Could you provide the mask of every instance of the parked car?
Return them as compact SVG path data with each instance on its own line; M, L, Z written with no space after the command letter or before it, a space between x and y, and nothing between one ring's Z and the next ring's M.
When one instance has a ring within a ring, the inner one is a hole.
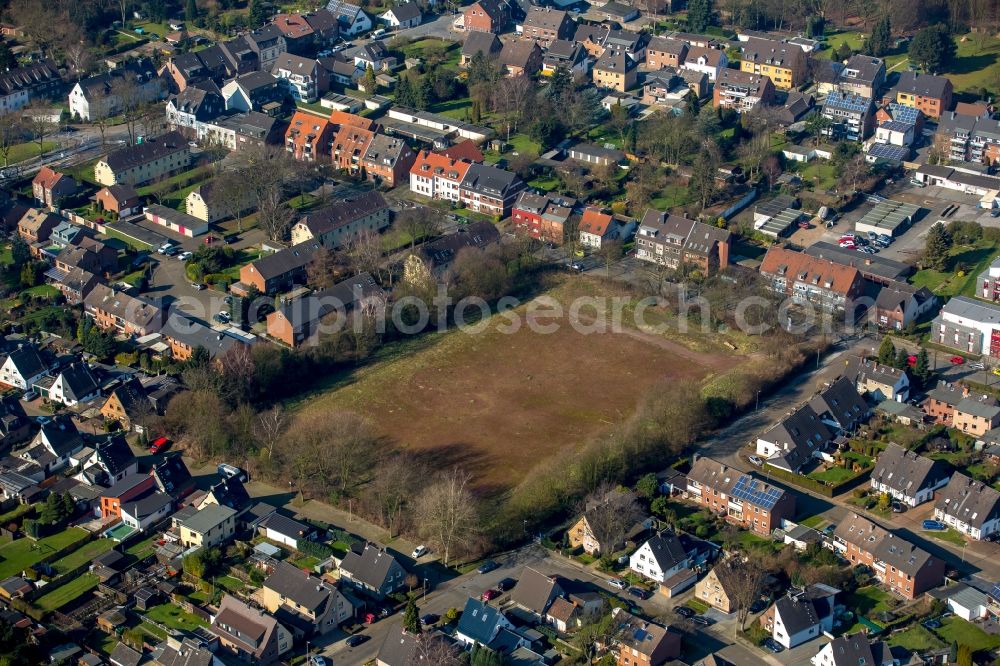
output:
M330 666L330 662L326 657L319 655L312 655L309 660L310 666Z
M916 355L911 355L907 357L907 363L910 367L914 367L916 365L917 359Z
M488 573L495 570L499 568L499 564L492 560L486 560L478 567L477 571L479 574L483 574Z
M369 637L367 635L359 634L354 634L348 638L345 642L348 647L356 647L362 644L367 641Z
M949 360L950 363L954 365L962 365L965 361L964 357L955 355L957 356L952 356Z
M151 443L148 450L152 454L157 454L169 447L171 442L168 438L164 437L159 437Z
M438 614L428 613L420 617L420 621L422 625L426 626L430 626L436 624L440 618Z
M753 464L757 466L762 466L764 461L759 456L753 455L749 457L749 461Z
M985 365L980 362L974 362L969 364L968 362L967 367L972 370L985 370Z
M501 592L498 590L490 588L484 591L481 597L483 601L490 601L500 596Z
M623 590L626 589L627 585L623 580L619 579L609 579L607 582L609 586L619 590Z
M711 626L715 622L710 618L706 617L702 615L697 615L690 619L695 623L704 626Z
M757 613L762 611L766 609L768 605L768 601L764 599L758 599L753 602L749 608L750 613Z
M998 367L995 367L991 370L992 374L999 376L1000 376L1000 366L996 366Z
M185 261L185 262L189 260L193 257L193 253L189 251L184 251L179 254L177 258L181 261Z
M418 559L427 553L429 551L425 545L418 545L411 554L411 558Z
M769 650L774 653L781 653L785 648L772 638L768 636L763 642L763 646Z
M696 613L692 608L685 606L675 606L673 610L679 615L685 618L691 618L695 617Z
M866 235L868 239L873 241L879 238L879 234L873 231L867 231Z
M849 231L847 231L842 234L841 238L853 238L856 236L855 232Z
M37 398L38 394L32 389L24 393L21 399L25 402L29 402Z
M892 513L905 513L907 509L906 505L899 502L892 502Z
M247 482L248 478L245 472L240 468L236 466L224 463L222 463L217 466L217 471L219 475L225 478L236 478L242 482Z
M507 577L500 580L497 584L497 589L505 592L511 589L515 586L517 581L511 578Z
M648 591L641 588L635 587L629 587L627 591L630 595L639 599L642 600L648 599L650 595Z
M941 531L946 529L946 525L940 521L928 519L922 521L922 529L927 530Z
M192 288L199 291L204 290L206 289L206 285L202 283L194 282L191 283Z

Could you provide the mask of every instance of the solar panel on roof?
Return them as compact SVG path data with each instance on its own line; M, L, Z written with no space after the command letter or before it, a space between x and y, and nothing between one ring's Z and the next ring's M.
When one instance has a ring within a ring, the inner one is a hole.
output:
M868 154L873 157L900 161L904 159L909 151L900 146L878 143L874 143L869 147Z
M763 483L751 477L743 475L739 478L732 491L732 495L739 499L748 501L759 507L767 509L771 509L781 497L782 492L776 488L770 487L765 488Z
M891 117L895 120L915 124L918 119L918 110L915 108L902 105L895 103L889 105Z

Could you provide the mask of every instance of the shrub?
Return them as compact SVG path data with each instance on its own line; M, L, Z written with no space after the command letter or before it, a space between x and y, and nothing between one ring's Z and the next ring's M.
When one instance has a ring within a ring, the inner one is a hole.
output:
M327 545L311 541L304 540L298 544L298 551L305 555L314 557L321 560L325 560L333 554L333 549Z

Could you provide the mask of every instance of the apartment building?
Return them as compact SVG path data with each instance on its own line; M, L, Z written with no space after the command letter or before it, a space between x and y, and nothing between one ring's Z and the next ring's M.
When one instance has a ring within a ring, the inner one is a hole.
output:
M760 274L769 281L774 291L792 298L795 303L814 305L825 311L845 310L862 291L864 282L857 268L840 264L772 245L765 256L760 269Z
M733 109L741 113L750 111L761 105L770 105L774 98L774 86L770 78L762 75L727 68L722 70L719 74L713 90L713 107L718 108L724 108Z
M413 165L410 170L410 190L418 194L431 198L457 202L460 198L460 186L471 166L471 162L452 159L442 155L425 150L418 153Z
M953 85L949 78L906 71L901 74L895 89L895 102L902 105L918 109L927 117L935 119L939 118L952 107Z
M317 243L329 249L339 249L350 239L363 232L379 233L389 226L391 219L391 211L388 203L380 192L374 190L349 199L345 199L309 213L303 217L292 227L291 236L294 247L307 242Z
M709 277L728 267L732 236L730 231L648 208L641 221L636 236L636 259L676 269L684 265L691 265Z
M511 210L511 216L516 232L525 234L540 241L561 245L565 239L565 227L577 201L554 194L545 194L524 190L519 195Z
M854 141L862 141L872 134L874 127L874 105L871 98L861 96L851 93L831 91L821 106L821 114L830 121L830 125L823 133L836 139L844 139Z
M309 103L315 102L321 94L328 89L327 73L317 60L287 53L283 53L276 59L270 73L284 83L292 98L298 101Z
M518 27L518 33L525 37L536 41L544 47L548 47L554 40L564 40L572 37L574 30L574 23L567 12L546 7L530 6L522 25Z
M335 127L329 120L306 111L296 111L288 125L285 135L285 145L287 152L291 153L296 160L311 162L328 156Z
M1000 304L980 301L964 296L955 296L948 301L931 324L931 339L937 343L962 352L994 358L1000 358Z
M622 51L607 49L594 65L592 75L594 85L600 88L611 89L621 92L625 92L635 87L637 83L638 69L636 61L626 53Z
M938 127L938 134L948 141L949 156L952 160L972 162L979 164L987 163L993 165L1000 163L1000 121L991 118L959 114L953 111L949 111L941 116Z
M191 156L187 139L175 130L159 136L147 138L140 143L114 151L99 160L94 167L95 180L102 185L109 186L121 183L134 186L149 182L190 167Z
M740 69L745 72L763 75L771 79L777 89L787 91L797 88L806 82L808 70L807 57L800 47L789 43L751 37L742 46Z
M518 175L490 165L482 164L470 164L460 185L459 197L469 210L501 218L506 217L509 213L520 192L526 188L526 184Z
M381 133L374 136L362 156L361 167L368 180L390 187L394 187L406 181L410 170L416 158L416 154L405 141L396 137L392 137Z
M685 60L689 47L685 42L665 37L653 37L647 45L645 62L648 69L654 71L668 67L679 69Z
M783 521L791 519L795 516L795 500L794 495L707 457L700 457L694 463L687 477L686 496L707 509L722 515L728 520L762 535L769 536L773 530L782 526Z

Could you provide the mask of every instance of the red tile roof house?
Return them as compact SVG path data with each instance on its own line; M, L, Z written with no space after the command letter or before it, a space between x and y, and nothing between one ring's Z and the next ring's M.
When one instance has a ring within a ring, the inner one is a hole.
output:
M603 212L589 206L584 212L579 223L580 242L583 246L599 249L604 241L613 240L614 227L612 215Z
M94 197L101 210L115 213L120 217L125 217L140 212L142 207L143 199L131 185L125 184L117 184L102 188Z
M285 141L286 149L296 160L312 162L319 158L328 158L335 126L327 119L305 111L297 111L291 120L285 134Z
M469 31L501 33L511 20L510 5L503 0L479 0L465 9L463 14L464 30Z
M565 226L576 204L574 200L550 194L540 194L527 190L521 192L511 211L511 215L516 231L527 235L534 239L560 245L564 242Z
M63 199L73 195L77 190L77 184L74 179L54 170L47 166L43 166L36 175L32 182L33 195L35 199L52 210L58 210Z

